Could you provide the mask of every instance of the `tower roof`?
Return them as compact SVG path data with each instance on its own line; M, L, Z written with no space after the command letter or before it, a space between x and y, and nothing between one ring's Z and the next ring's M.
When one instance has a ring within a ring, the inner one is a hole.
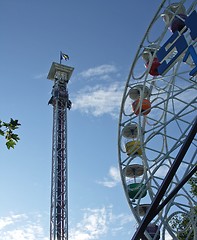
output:
M47 79L52 80L53 80L59 75L66 75L67 81L69 80L71 76L74 69L73 67L68 66L64 65L54 62L53 62L50 69L48 74Z

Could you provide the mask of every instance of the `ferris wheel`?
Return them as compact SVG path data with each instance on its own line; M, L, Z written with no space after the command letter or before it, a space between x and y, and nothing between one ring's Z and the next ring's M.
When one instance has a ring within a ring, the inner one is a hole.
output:
M122 101L119 122L119 132L118 141L119 163L121 178L126 197L132 212L138 224L142 222L143 217L145 216L165 177L173 163L193 125L196 118L197 96L196 85L197 75L197 30L196 26L197 18L196 8L197 0L185 0L177 1L163 0L148 28L143 38L135 57L126 83ZM197 220L194 212L194 208L197 204L196 198L192 196L190 184L185 184L178 192L153 219L146 229L144 239L153 240L161 239L164 240L177 239L185 234L185 239L197 239ZM194 138L184 158L175 174L164 195L162 201L166 198L173 189L178 185L182 178L188 174L197 163L196 159L197 151L197 139ZM177 227L172 223L177 219L183 219L187 220L182 228Z

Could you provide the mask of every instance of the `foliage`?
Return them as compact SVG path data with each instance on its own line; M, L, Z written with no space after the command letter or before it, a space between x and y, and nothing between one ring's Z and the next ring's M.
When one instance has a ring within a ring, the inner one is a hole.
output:
M4 121L0 120L0 136L2 136L4 137L6 141L6 145L8 149L13 148L14 148L16 144L20 138L19 139L18 134L15 133L15 131L21 124L17 121L19 120L13 120L11 117L10 122L2 122Z
M193 197L197 197L197 171L192 178L191 176L191 180L190 178L189 183L191 186L191 192L193 196Z
M194 238L194 233L191 224L191 220L195 221L196 223L197 219L196 220L197 212L197 205L191 210L193 211L192 216L194 216L194 219L190 219L192 218L188 215L181 213L183 214L176 215L170 220L170 224L173 230L174 229L178 230L177 240L184 240L186 239L189 240L193 240ZM192 195L194 198L197 197L197 171L194 175L188 182L189 183L191 187L190 191Z

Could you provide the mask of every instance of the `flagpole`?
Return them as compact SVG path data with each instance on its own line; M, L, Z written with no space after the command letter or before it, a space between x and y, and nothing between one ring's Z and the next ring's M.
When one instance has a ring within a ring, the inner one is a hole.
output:
M60 50L60 63L61 65L62 56L62 52Z

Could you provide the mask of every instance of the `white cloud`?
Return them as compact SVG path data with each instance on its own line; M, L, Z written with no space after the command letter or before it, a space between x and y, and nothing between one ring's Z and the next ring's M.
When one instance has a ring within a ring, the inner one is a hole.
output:
M130 225L134 218L131 214L113 214L113 206L104 207L91 209L89 208L83 209L83 217L76 223L74 227L69 227L69 240L97 240L108 234L113 236L118 235L125 235L129 236L129 233L124 231L124 229L128 224ZM35 213L29 214L15 214L11 213L9 216L0 218L1 227L0 232L0 240L49 240L49 231L48 227L44 227L43 220L43 215ZM48 213L47 216L48 219Z
M108 229L107 224L107 212L105 207L98 209L85 209L85 213L81 222L77 224L76 228L75 229L71 229L70 234L70 239L73 240L88 240L99 239L99 235L100 236L106 233Z
M9 217L4 217L6 218L1 218L0 221L0 230L9 225L13 223L13 219Z
M92 114L94 116L100 116L104 114L109 114L114 117L117 117L119 113L120 106L122 97L123 89L118 83L115 83L107 87L101 86L97 86L90 88L88 88L84 89L77 94L73 99L73 110L80 110L80 111L88 114Z
M19 221L22 221L26 219L28 217L24 214L19 214L21 215L17 214L11 214L10 216L6 217L4 217L0 218L0 233L2 228L3 229L7 226L11 225Z
M123 231L125 223L126 224L130 224L133 219L134 218L130 215L132 214L127 215L123 214L115 215L114 216L112 206L111 206L99 208L93 209L89 209L91 208L84 209L85 212L82 221L76 225L76 227L71 229L70 231L69 238L71 240L92 240L101 239L102 237L110 232L114 235L119 234L119 236L121 231L124 235L126 233Z
M96 182L106 187L111 188L116 186L120 181L120 176L119 169L113 166L111 166L109 170L108 177L103 179L102 181L98 181Z
M41 221L41 215L39 214L28 215L26 214L15 214L11 213L9 216L0 218L0 240L35 240L40 239L45 240L49 240L47 236L45 235L44 230L44 229L41 224L40 219Z
M43 235L43 229L39 226L30 225L26 228L18 229L7 231L7 232L3 234L2 239L7 240L28 240L34 240L41 239ZM46 239L48 238L43 238Z
M82 72L80 75L85 78L89 78L97 76L100 76L105 79L105 78L108 77L108 73L109 74L117 72L117 70L115 66L113 65L106 64L92 68L90 68L87 70Z

